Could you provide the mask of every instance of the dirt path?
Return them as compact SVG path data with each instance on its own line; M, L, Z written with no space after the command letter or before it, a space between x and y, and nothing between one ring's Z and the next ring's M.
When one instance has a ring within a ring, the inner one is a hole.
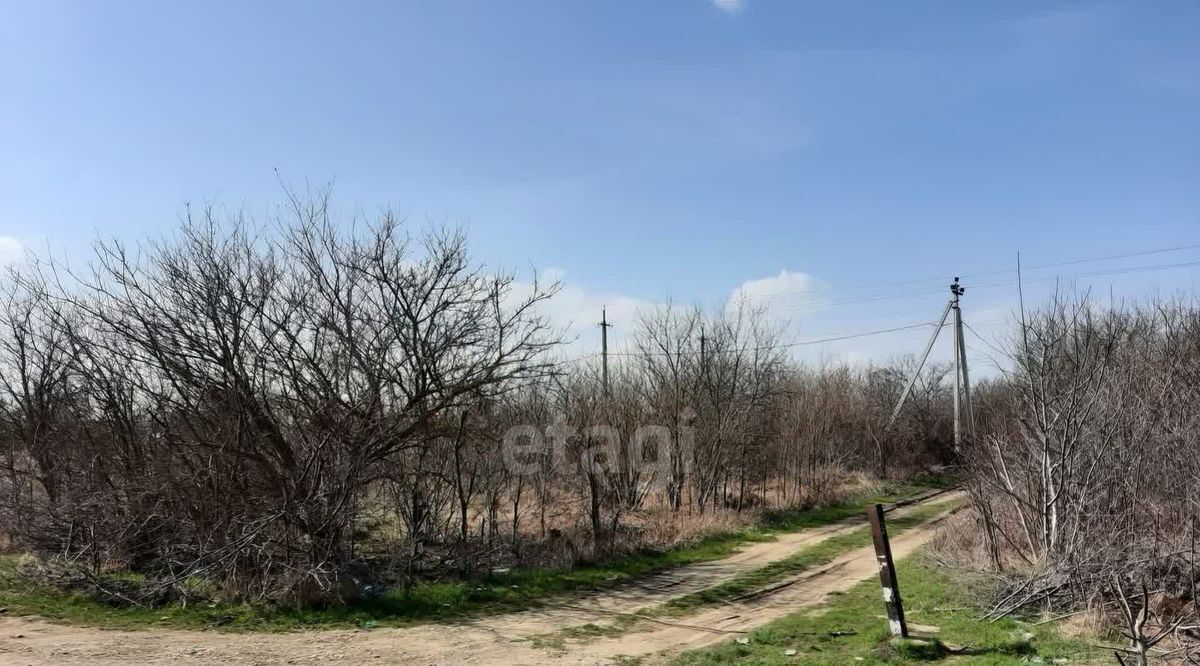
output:
M777 541L752 544L726 559L674 569L613 590L585 596L563 605L490 617L452 625L428 625L403 629L327 630L281 634L228 633L165 630L117 631L54 624L25 618L0 618L0 663L39 666L81 664L219 664L227 666L258 664L606 664L620 656L651 656L672 653L721 641L803 607L821 603L831 592L844 590L876 572L872 549L857 549L818 569L786 582L791 583L763 597L700 612L669 624L655 624L634 633L567 645L562 651L537 648L524 638L570 626L611 621L614 617L708 587L860 526L861 520L781 535ZM910 553L931 535L936 520L893 537L892 546L897 558ZM918 506L952 500L956 493L897 509L894 515L904 515Z

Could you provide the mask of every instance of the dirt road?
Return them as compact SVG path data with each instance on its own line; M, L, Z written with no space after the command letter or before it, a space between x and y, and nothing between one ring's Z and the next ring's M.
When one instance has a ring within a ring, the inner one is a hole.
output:
M783 535L776 541L752 544L728 558L664 572L616 589L577 598L566 604L452 624L428 625L403 629L327 630L281 634L230 633L168 630L114 631L55 624L32 619L6 617L0 620L0 664L28 665L205 664L236 666L279 664L607 664L622 656L641 656L653 661L681 651L726 640L796 610L823 602L832 592L843 591L876 573L873 550L868 547L846 553L828 564L784 582L788 584L765 596L701 611L670 623L646 623L626 635L574 642L550 649L535 646L528 638L571 626L612 621L616 617L706 588L861 525L862 521L840 524ZM929 539L937 519L892 538L893 553L901 558ZM950 493L925 502L938 504L958 497ZM895 510L901 516L922 503Z

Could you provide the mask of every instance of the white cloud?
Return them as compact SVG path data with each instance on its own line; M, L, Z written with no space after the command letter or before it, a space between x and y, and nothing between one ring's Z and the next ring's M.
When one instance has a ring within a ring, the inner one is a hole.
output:
M19 240L13 237L0 235L0 263L11 263L16 262L23 258L24 254L24 246Z
M611 352L624 349L627 336L634 330L639 312L655 307L658 303L618 293L594 291L580 285L568 283L565 279L565 272L558 269L547 269L539 273L539 280L544 286L556 281L560 283L561 289L555 296L540 304L540 312L548 321L550 325L561 331L566 342L564 353L570 357L599 352L601 347L599 324L603 310L607 310L607 319L613 325L609 330L609 345ZM516 283L509 297L514 300L526 297L532 292L532 283L522 281Z
M734 292L734 296L744 295L751 298L758 298L775 296L785 294L810 291L816 280L810 274L782 269L777 276L745 281Z
M711 0L712 4L719 9L729 14L737 14L744 10L747 0Z
M812 293L820 287L820 282L810 274L783 269L775 276L745 281L732 291L726 305L728 309L736 306L742 301L751 306L761 306L779 319L790 320L799 315L810 313L819 307L819 302Z

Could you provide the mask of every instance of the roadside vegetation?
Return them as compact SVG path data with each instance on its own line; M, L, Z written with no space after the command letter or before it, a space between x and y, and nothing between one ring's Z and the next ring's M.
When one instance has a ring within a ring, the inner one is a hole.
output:
M282 617L336 617L339 608L395 608L394 614L423 617L490 604L500 605L679 561L698 542L714 553L747 536L723 537L764 520L774 530L813 521L793 511L835 503L850 489L877 486L953 462L949 389L944 366L925 369L899 421L888 428L890 410L913 368L909 360L881 367L805 366L790 358L779 327L756 302L743 298L716 310L669 304L638 313L625 343L603 367L598 356L568 357L544 310L559 286L488 268L473 261L465 233L451 228L412 229L387 210L370 219L340 217L327 192L289 193L277 213L264 222L214 208L188 210L174 232L136 244L101 239L88 266L69 267L34 256L0 279L0 544L22 562L9 570L22 584L129 610L176 607L231 623L240 622L236 608L272 608Z
M1196 663L1200 658L1200 356L1200 306L1194 297L1157 298L1141 304L1102 303L1087 296L1062 295L1022 316L1020 328L1008 343L1010 369L1003 378L977 391L982 407L978 435L965 446L963 470L976 521L963 542L941 554L944 563L965 569L986 570L999 581L989 614L993 618L1029 612L1060 614L1090 612L1124 635L1116 645L1125 664Z
M953 480L943 476L923 476L821 507L770 512L755 524L739 530L708 535L663 551L644 550L598 563L581 563L570 570L516 569L477 580L422 581L406 591L398 588L383 591L371 599L316 608L300 608L244 603L172 603L156 606L100 602L89 594L68 592L32 581L20 575L21 558L0 555L0 606L15 615L36 615L48 618L113 628L216 628L233 631L252 630L283 631L316 627L351 627L370 628L433 621L451 621L465 617L532 607L568 593L612 587L630 579L679 566L725 558L747 543L771 540L776 534L818 527L860 517L870 504L901 502L929 490L945 489ZM924 516L947 508L939 503L935 512L920 508L911 515ZM895 520L897 527L915 522L916 517Z

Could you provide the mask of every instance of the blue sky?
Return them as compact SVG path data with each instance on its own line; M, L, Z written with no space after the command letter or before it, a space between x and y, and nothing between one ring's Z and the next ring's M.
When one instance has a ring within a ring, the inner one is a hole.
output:
M12 257L22 245L80 257L96 234L135 239L170 228L185 203L213 200L263 216L281 199L279 178L293 185L334 181L337 200L348 213L390 205L416 222L465 223L480 259L498 267L550 269L567 287L555 317L574 324L582 347L594 347L593 311L608 303L621 336L637 308L665 299L717 307L739 289L756 295L790 321L788 340L805 340L923 321L937 315L949 276L1011 269L1018 249L1031 266L1200 243L1200 4L1184 0L1152 3L912 2L806 2L777 0L334 2L10 2L0 10L0 253ZM1081 286L1126 297L1195 288L1200 268L1182 267L1074 278ZM1007 275L978 278L964 308L985 333L999 334L1014 294ZM875 358L915 350L926 332L909 331L804 348L810 357ZM1200 248L1034 271L1035 278L1200 260ZM1031 282L1035 298L1054 282Z

